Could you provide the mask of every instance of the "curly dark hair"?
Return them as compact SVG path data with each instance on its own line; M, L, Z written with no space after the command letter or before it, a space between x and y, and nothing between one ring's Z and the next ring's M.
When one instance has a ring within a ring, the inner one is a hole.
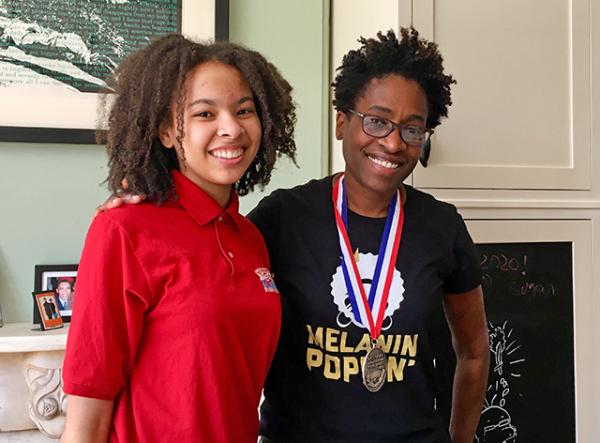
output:
M160 202L165 201L174 190L169 169L179 169L176 150L165 148L159 138L159 127L164 122L171 121L173 104L176 110L177 148L184 155L181 142L185 134L183 111L185 96L185 81L189 72L199 64L209 61L217 61L237 68L245 79L253 94L262 129L262 138L256 157L246 172L234 186L237 194L244 195L253 190L255 185L264 186L269 182L276 159L285 154L295 162L296 147L293 136L296 121L295 106L291 97L292 86L280 75L278 70L259 53L234 43L222 42L203 44L191 41L178 34L169 34L158 39L127 57L107 81L108 87L117 94L112 105L108 94L100 103L101 117L108 121L108 132L97 131L98 142L105 142L108 154L109 173L106 181L113 194L122 191L121 182L126 177L129 191Z
M416 82L422 87L426 94L428 105L428 114L427 127L434 128L439 125L442 117L447 117L448 107L452 104L450 92L450 85L457 82L451 76L444 74L442 57L436 44L419 38L418 32L413 28L400 28L401 40L398 40L392 29L385 34L379 32L376 38L367 39L362 37L358 40L361 45L359 49L349 51L344 57L341 66L337 68L338 73L332 85L334 89L334 97L333 104L336 110L346 112L354 107L357 99L364 91L370 80L384 77L390 74L397 74Z

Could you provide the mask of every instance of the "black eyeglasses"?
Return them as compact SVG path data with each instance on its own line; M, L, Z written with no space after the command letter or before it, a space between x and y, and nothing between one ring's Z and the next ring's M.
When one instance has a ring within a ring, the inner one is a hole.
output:
M362 130L368 135L379 138L387 137L395 128L399 128L401 139L408 145L421 147L427 143L434 131L430 129L412 125L402 125L394 122L386 118L368 114L364 114L355 110L350 109L346 112L356 115L362 119Z

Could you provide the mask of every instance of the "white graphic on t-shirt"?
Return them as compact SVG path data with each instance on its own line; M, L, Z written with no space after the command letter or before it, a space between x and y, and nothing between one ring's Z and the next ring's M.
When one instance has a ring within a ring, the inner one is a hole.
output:
M332 278L331 287L331 293L334 303L338 306L339 313L335 319L339 327L344 328L353 323L358 326L364 328L368 328L367 319L361 319L365 324L355 320L346 286L341 262ZM393 313L399 308L403 298L404 291L403 280L399 271L394 269L387 306L386 307L382 326L382 330L386 330L390 328L393 322L392 317ZM368 298L368 296L377 259L377 255L370 253L364 254L360 252L357 264L364 288ZM380 284L383 284L384 275L380 276Z

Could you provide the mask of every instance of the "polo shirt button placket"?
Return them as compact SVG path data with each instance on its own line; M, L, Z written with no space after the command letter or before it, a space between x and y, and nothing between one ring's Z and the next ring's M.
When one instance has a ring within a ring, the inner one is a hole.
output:
M221 252L228 262L231 270L231 276L233 277L235 270L234 264L232 260L234 258L234 254L230 251L226 251L221 242L218 225L224 221L224 215L219 215L216 219L214 226L218 245ZM225 228L225 226L222 227Z

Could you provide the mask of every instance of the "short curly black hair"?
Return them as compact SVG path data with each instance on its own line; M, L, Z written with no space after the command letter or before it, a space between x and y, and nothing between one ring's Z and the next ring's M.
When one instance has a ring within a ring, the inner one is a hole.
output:
M400 28L401 39L398 40L392 29L385 34L379 32L376 38L367 39L362 37L358 40L361 45L358 49L349 51L344 57L341 66L337 68L338 73L332 85L334 89L334 95L333 104L336 110L344 112L354 108L356 101L364 91L369 81L375 78L382 78L391 74L397 74L416 82L422 87L426 94L428 105L428 114L427 127L434 128L439 125L442 117L447 117L448 107L452 104L450 92L450 84L456 83L452 76L444 74L443 60L436 44L419 38L418 32L413 28Z
M114 193L120 193L122 180L127 179L129 191L136 194L145 194L148 198L161 202L167 199L175 189L168 170L179 169L176 151L163 146L159 138L159 126L172 118L172 106L176 108L177 139L180 146L185 134L183 119L183 105L185 98L185 81L188 75L197 65L209 61L217 61L234 67L239 70L253 93L258 116L261 122L262 136L257 155L246 172L235 185L237 194L244 195L253 190L255 185L264 186L269 182L276 159L285 154L295 162L296 147L293 136L296 120L295 107L291 95L292 88L275 67L257 52L231 42L220 42L203 44L191 41L178 34L169 34L158 39L127 57L107 81L107 86L117 95L113 103L107 96L101 101L100 110L108 122L108 132L97 132L98 142L106 142L109 160L108 188Z

